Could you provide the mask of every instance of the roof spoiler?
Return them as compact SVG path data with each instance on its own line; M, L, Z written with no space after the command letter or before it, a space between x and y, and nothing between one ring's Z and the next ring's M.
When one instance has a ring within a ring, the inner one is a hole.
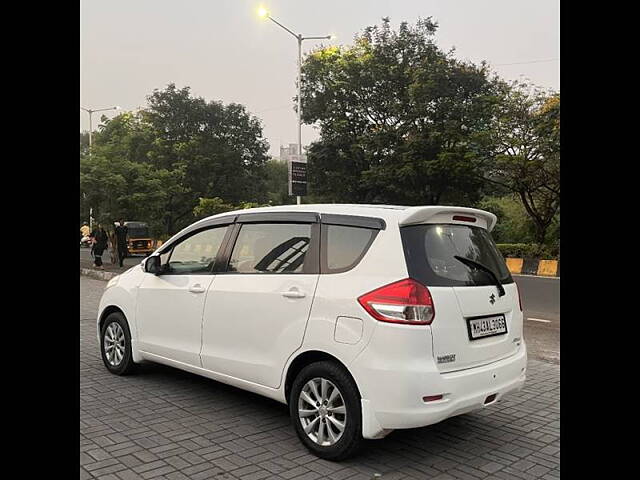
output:
M454 216L469 217L476 219L473 224L482 227L491 232L497 223L497 217L492 213L478 209L462 207L436 206L417 206L415 207L409 207L404 210L399 220L401 226L406 225L430 223L446 223L469 224L469 221L454 219Z

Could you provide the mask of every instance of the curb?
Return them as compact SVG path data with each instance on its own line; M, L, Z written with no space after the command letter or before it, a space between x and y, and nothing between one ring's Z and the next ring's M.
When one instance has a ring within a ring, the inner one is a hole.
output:
M550 260L526 258L505 258L510 273L530 276L553 277L560 278L560 262L557 260Z
M80 274L86 276L94 278L100 280L109 281L114 277L118 275L118 273L98 270L87 268L80 268Z

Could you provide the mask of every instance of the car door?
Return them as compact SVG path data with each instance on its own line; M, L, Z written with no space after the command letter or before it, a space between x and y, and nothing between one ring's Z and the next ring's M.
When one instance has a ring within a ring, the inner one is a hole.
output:
M201 363L200 359L202 316L206 293L215 276L211 271L229 226L218 226L193 232L187 234L161 255L162 273L158 275L146 273L138 291L136 315L139 339L139 347L142 351L154 354L178 362L200 367Z
M318 278L319 260L317 223L300 221L317 218L315 214L290 217L299 221L263 222L252 223L248 220L256 219L255 215L238 216L234 242L227 252L229 259L227 272L218 274L216 280L210 285L204 309L202 359L203 367L212 371L273 388L278 388L284 366L290 355L301 346Z

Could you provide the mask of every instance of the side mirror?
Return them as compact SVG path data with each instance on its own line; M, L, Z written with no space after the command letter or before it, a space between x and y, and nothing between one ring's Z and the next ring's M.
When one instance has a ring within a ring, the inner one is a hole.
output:
M156 275L160 274L162 270L161 265L161 261L160 256L156 255L152 255L147 258L144 263L144 271Z

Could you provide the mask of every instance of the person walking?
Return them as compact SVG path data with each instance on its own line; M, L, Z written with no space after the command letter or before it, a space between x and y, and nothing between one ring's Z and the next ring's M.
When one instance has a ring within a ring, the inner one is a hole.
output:
M108 237L106 232L100 223L98 223L97 228L92 232L92 236L94 244L93 252L94 256L94 266L99 269L104 270L102 259L102 255L108 244Z
M118 226L115 228L116 246L118 257L120 267L123 267L123 261L127 254L127 243L128 227L124 225L124 220L121 219Z

